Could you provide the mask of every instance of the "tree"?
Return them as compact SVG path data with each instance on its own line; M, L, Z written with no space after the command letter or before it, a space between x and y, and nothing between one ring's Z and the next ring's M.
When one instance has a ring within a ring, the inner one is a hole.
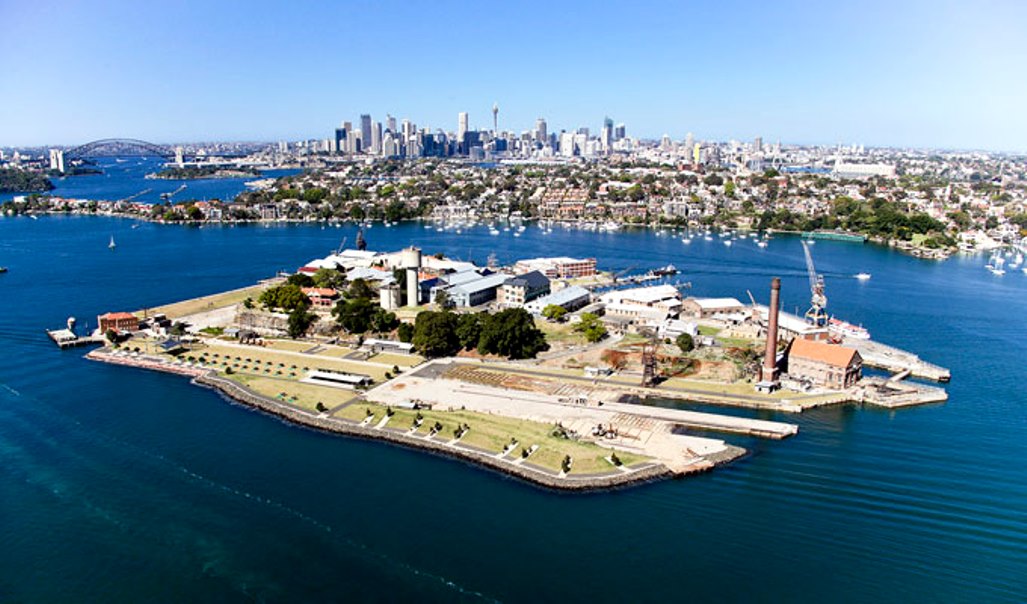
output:
M327 288L340 289L344 284L345 280L345 276L338 270L326 268L321 268L312 277L314 286L321 288Z
M534 358L538 352L548 350L549 346L544 333L537 328L531 315L522 308L511 308L487 317L483 324L477 348L481 354L498 354L513 359Z
M379 333L383 333L390 332L399 325L399 321L394 313L386 311L378 306L373 311L370 317L369 326L371 331Z
M445 309L449 309L454 308L455 304L452 300L448 292L444 290L436 292L435 303L438 308Z
M350 299L369 299L373 297L374 293L371 287L366 280L358 278L352 281L346 294L346 297Z
M459 315L456 328L456 334L462 348L469 350L476 348L481 335L483 322L488 315L484 313L480 314L475 313Z
M305 334L307 330L318 318L315 314L308 312L308 305L301 304L291 311L288 318L288 333L289 337L295 339L300 337Z
M287 278L286 283L297 286L301 288L308 287L313 287L315 283L314 279L310 276L304 273L295 273Z
M598 316L592 313L582 313L580 322L576 325L574 329L583 334L588 342L593 343L600 341L607 335L607 329Z
M361 334L367 332L372 327L372 318L375 312L383 310L374 304L367 298L356 298L338 302L332 313L336 318L338 324L351 334Z
M301 292L301 288L297 285L288 283L278 286L272 287L262 292L259 298L259 302L270 308L276 308L290 311L296 308L302 304L309 305L309 298Z
M688 353L694 349L694 340L691 334L683 333L676 338L675 342L679 348L683 353Z
M118 337L116 332L112 329L108 329L105 333L105 337L109 342L113 344L117 342Z
M558 322L563 321L568 311L564 307L554 304L548 304L542 311L543 316L551 321Z
M456 331L458 321L456 315L450 312L422 311L416 317L411 342L419 353L429 358L454 355L460 350L460 341Z
M397 329L397 335L400 341L406 343L410 343L412 340L414 332L414 327L411 323L401 322Z

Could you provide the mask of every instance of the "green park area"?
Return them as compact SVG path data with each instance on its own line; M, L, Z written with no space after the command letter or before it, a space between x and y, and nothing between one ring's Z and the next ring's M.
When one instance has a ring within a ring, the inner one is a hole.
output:
M594 444L563 436L556 426L533 421L466 411L411 410L394 408L386 427L405 431L412 430L419 413L422 419L421 426L413 433L426 437L436 424L441 424L442 428L434 439L445 443L456 438L454 431L464 425L471 427L460 440L461 444L492 453L500 453L514 438L518 443L508 458L515 459L521 456L522 451L536 445L538 449L525 461L558 473L566 455L572 458L571 474L609 473L615 468L606 458L610 457L611 450ZM376 426L388 412L388 408L382 405L359 402L347 406L337 411L335 417L356 421L364 420L369 410L374 415L369 425ZM625 466L647 461L646 457L617 450L616 455Z

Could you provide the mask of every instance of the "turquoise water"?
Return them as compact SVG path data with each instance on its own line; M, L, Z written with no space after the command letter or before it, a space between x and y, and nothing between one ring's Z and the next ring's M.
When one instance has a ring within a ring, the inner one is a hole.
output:
M314 433L232 404L178 377L86 362L82 350L61 352L46 340L42 330L62 325L69 313L93 324L99 312L137 308L239 286L326 253L356 231L316 226L178 228L103 217L0 218L0 264L12 269L0 281L0 514L0 601L455 600L1017 602L1027 594L1027 371L1027 275L1011 272L1000 279L983 270L984 258L957 257L942 263L925 262L875 247L819 241L813 249L835 314L866 326L877 338L954 369L948 404L892 412L843 406L796 415L754 414L799 423L800 435L782 442L728 439L750 447L753 455L711 474L604 494L558 495L455 461L381 444ZM677 265L697 295L766 296L770 276L782 276L785 308L804 305L806 278L798 240L778 237L764 250L742 239L730 248L700 239L685 247L678 238L640 231L605 234L528 229L523 236L439 233L413 224L367 231L370 249L393 249L411 243L482 263L491 251L502 261L543 254L595 255L604 269ZM874 275L867 283L851 277L861 270ZM105 248L112 233L119 243L115 253Z

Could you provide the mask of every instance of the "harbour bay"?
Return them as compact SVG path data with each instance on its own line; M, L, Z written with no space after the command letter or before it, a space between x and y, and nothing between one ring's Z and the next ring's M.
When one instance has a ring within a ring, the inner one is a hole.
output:
M371 597L437 600L603 598L631 592L639 599L870 600L1018 601L1025 591L1027 531L1022 357L1027 350L1023 275L992 276L980 257L958 256L941 263L918 260L881 247L818 241L815 251L836 313L881 338L954 370L949 403L896 412L835 406L784 418L800 425L800 436L783 443L746 442L752 456L711 475L596 495L558 495L453 461L384 445L319 434L234 406L178 377L87 363L78 351L56 352L42 333L72 314L85 318L120 308L141 308L244 285L324 254L356 230L322 225L199 227L140 224L125 219L45 216L0 219L0 259L12 272L1 276L0 340L9 357L0 369L0 456L6 485L0 498L4 552L0 554L0 594L13 600L120 599L333 599ZM480 263L492 252L503 262L535 253L595 257L605 270L678 266L695 295L744 296L745 290L762 291L771 275L783 277L783 307L790 310L805 303L805 274L798 240L779 236L764 250L745 240L731 247L698 239L686 247L674 233L639 230L605 233L529 228L522 237L490 236L485 228L443 233L408 223L366 232L371 249L396 249L409 244ZM782 419L776 413L752 412L751 417ZM111 234L119 241L115 253L105 247ZM874 275L867 283L852 277L861 271Z

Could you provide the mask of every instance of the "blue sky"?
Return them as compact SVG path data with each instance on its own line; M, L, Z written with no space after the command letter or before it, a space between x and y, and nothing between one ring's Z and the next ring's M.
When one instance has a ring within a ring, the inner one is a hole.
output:
M1027 2L901 2L680 1L676 2L450 2L445 0L360 2L174 1L165 2L0 0L0 146L79 143L117 135L160 142L324 138L344 118L355 122L364 111L383 121L386 113L424 125L456 129L456 112L469 111L472 127L488 127L492 102L499 102L501 128L523 131L544 115L551 130L599 126L605 114L626 125L630 135L725 140L761 136L767 141L1027 151Z

